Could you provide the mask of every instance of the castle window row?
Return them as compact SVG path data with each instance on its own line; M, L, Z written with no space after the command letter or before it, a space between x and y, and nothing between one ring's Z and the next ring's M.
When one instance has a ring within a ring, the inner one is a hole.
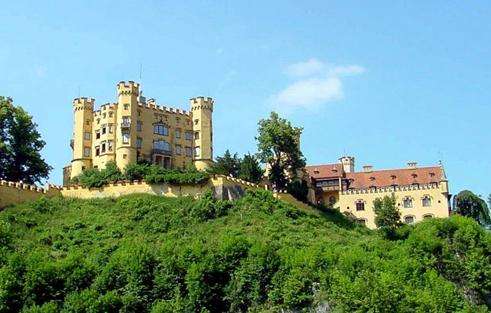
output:
M431 197L428 195L424 195L421 199L421 203L423 207L430 207L432 202ZM404 208L413 208L413 198L412 198L408 196L404 198L402 203ZM364 211L365 209L365 201L361 199L355 201L355 205L356 211Z

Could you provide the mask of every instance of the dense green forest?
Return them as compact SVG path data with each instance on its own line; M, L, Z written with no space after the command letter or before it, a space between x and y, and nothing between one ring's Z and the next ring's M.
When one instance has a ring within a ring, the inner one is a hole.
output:
M80 200L59 198L45 199L8 208L0 213L0 312L292 312L296 311L339 312L489 312L486 303L491 287L491 236L472 219L456 216L446 219L426 220L414 226L400 227L395 240L386 240L379 233L353 223L336 211L324 210L302 210L275 199L267 191L255 191L235 202L213 200L210 193L198 200L187 198L167 198L144 195L135 195L113 199Z

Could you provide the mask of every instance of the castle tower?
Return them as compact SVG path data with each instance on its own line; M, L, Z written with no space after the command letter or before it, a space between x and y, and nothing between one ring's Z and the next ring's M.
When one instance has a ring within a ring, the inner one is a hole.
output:
M355 158L350 156L344 156L339 159L343 167L343 171L346 173L352 173L354 172L355 162Z
M92 167L92 153L91 155L92 137L93 111L95 99L82 97L73 99L74 119L73 137L71 142L71 146L73 150L73 155L71 165L70 179L81 174L84 169Z
M198 170L203 170L209 167L213 161L213 141L212 118L213 106L214 102L212 98L198 97L190 99L194 138L194 164Z
M123 81L118 83L117 88L118 100L116 124L116 142L115 146L116 154L116 163L119 169L124 169L129 163L136 163L137 159L136 138L136 121L138 105L139 89L139 84L132 81L124 82Z

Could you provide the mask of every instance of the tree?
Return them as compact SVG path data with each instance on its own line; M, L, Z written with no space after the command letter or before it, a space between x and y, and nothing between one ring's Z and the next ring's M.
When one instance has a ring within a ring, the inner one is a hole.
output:
M246 154L243 158L240 163L239 172L239 178L247 181L255 183L259 183L262 179L264 172L255 156L250 154Z
M382 232L387 238L394 238L397 228L401 225L400 218L400 212L396 206L396 199L394 195L390 196L385 196L382 198L378 198L373 201L374 206L375 218L375 224Z
M214 174L218 174L236 177L238 177L241 160L236 153L232 156L229 150L227 149L222 157L217 157L215 162L209 170L210 173Z
M258 137L255 138L258 142L258 156L261 161L267 165L269 169L268 173L268 177L275 189L284 189L289 181L294 180L297 176L297 171L305 166L305 158L300 150L299 143L301 133L303 129L298 127L293 127L290 122L285 119L279 117L277 113L271 112L270 117L259 121Z
M44 148L45 144L36 128L38 127L32 120L31 116L19 106L14 106L11 98L0 97L0 178L5 180L14 181L21 181L32 184L38 182L47 177L52 167L49 166L41 156L40 151Z
M466 216L472 218L482 225L486 225L491 223L491 220L488 207L485 201L471 191L465 190L458 193L454 198L454 211L462 216Z

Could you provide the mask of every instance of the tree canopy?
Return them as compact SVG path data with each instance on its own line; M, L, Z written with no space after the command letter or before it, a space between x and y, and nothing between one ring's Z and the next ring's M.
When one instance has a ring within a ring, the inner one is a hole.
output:
M375 223L381 232L383 232L386 237L391 238L395 235L395 232L398 226L401 224L400 219L400 212L396 206L396 199L394 195L390 196L385 196L382 198L378 198L374 200Z
M491 220L488 207L486 203L483 199L476 195L472 192L468 190L465 190L460 192L455 196L454 201L454 211L459 214L465 216L472 218L482 225L486 225L491 223Z
M245 154L240 163L239 170L239 178L247 181L255 183L259 183L262 179L264 171L261 167L259 162L255 156L250 154Z
M216 160L208 172L212 174L219 174L239 178L251 182L255 183L259 183L262 179L264 172L260 165L259 161L255 156L251 154L247 154L242 158L238 157L237 153L231 154L227 148L223 156L216 157Z
M37 126L33 121L31 116L19 106L13 106L12 99L0 96L0 178L5 180L14 181L21 181L32 184L47 178L52 167L49 166L41 156L40 151L44 148L45 144L37 130Z
M213 174L218 174L236 177L238 177L240 165L240 159L237 155L237 153L231 154L227 148L223 156L218 156L212 166L208 171Z
M270 117L259 121L258 135L256 139L258 142L258 156L261 161L267 165L269 169L268 173L268 177L275 189L284 189L289 181L297 177L297 171L305 166L305 159L300 149L299 140L303 129L299 127L295 127L287 120L282 118L275 112L271 112Z

